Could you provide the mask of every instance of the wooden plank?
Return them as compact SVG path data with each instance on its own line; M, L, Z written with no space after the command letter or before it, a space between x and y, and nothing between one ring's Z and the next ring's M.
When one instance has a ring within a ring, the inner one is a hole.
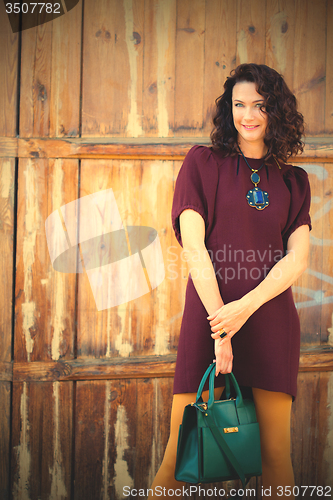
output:
M5 363L9 363L12 358L11 348L12 344L12 304L13 282L13 251L14 229L14 203L15 181L15 163L14 159L4 158L0 160L0 252L1 256L0 265L0 290L2 291L0 299L0 362Z
M325 103L325 96L326 36L324 26L326 26L326 0L319 0L315 3L310 0L296 0L296 10L295 17L297 20L295 34L294 52L297 56L294 62L294 92L299 102L300 110L303 113L307 127L305 133L314 135L324 133Z
M171 377L174 375L176 355L159 356L140 357L101 359L77 359L65 361L49 362L15 362L13 366L13 377L14 381L58 381L81 380L125 379L129 378L166 377Z
M238 0L237 5L237 52L236 65L251 62L258 64L265 64L265 20L266 2L242 0Z
M175 353L161 356L144 356L124 358L118 357L107 359L77 359L65 361L43 362L16 362L12 365L8 363L5 380L24 381L59 381L120 379L145 378L149 377L154 378L174 377L176 357ZM300 356L300 372L311 371L317 372L321 371L332 371L333 367L333 351L331 347L302 349Z
M205 30L205 42L204 65L205 70L204 87L204 92L203 115L205 135L209 135L212 128L212 116L215 111L215 99L223 93L223 86L226 79L236 64L236 29L237 13L236 15L237 4L232 0L214 0L206 3Z
M325 203L324 194L324 179L327 174L323 163L317 164L301 164L308 172L311 187L312 205L311 203L310 213L312 220L313 229L310 234L310 241L311 245L309 254L307 270L302 275L296 282L293 287L294 295L300 317L301 327L301 341L303 345L312 344L320 344L321 338L321 327L322 311L323 289L322 273L326 264L323 260L323 221L322 217Z
M169 307L169 281L165 280L149 293L149 287L135 298L123 303L108 302L108 292L104 292L103 304L104 310L98 310L98 304L95 299L87 274L79 275L78 309L80 313L78 317L78 334L77 345L79 357L124 356L132 355L165 354L170 352L168 347L169 327L168 311ZM165 223L169 218L172 194L173 163L169 162L114 161L106 163L85 160L81 164L81 197L112 188L120 218L125 228L135 226L145 226L157 231L156 240L160 245L164 254L172 236L170 225ZM85 222L85 232L90 235L95 235L96 222L101 227L106 223L102 210L97 222L93 217ZM139 279L136 272L127 286L134 286L134 279ZM154 317L154 310L160 310L159 316ZM124 249L128 252L127 244L124 239ZM107 225L103 231L108 233L110 230ZM95 255L101 251L96 248Z
M294 39L296 19L295 14L295 2L288 0L266 0L266 39L265 64L273 68L284 76L286 82L291 90L293 87L294 49Z
M332 314L333 292L333 240L332 230L333 226L333 212L332 208L333 196L333 170L330 164L323 164L324 170L324 176L322 198L322 203L318 206L318 210L315 216L315 225L318 219L322 221L322 241L318 242L322 252L323 267L321 271L322 273L322 289L323 299L321 323L321 342L333 346L333 319Z
M14 499L57 498L64 500L70 498L71 490L72 419L72 406L73 388L72 384L62 384L58 382L41 384L25 382L21 384L14 384L13 399L14 416L13 423L13 486L12 490Z
M136 381L128 381L102 382L78 382L77 387L75 433L76 437L75 456L75 477L79 477L81 481L76 481L74 499L89 500L96 497L122 499L122 488L126 485L131 486L133 480L134 470L136 403Z
M50 136L54 137L65 136L79 136L80 108L80 82L81 60L81 38L82 16L82 1L77 6L65 14L52 21L52 52L50 55L52 61L51 82L50 105Z
M145 136L153 136L166 137L173 134L174 118L175 61L176 15L176 0L148 0L145 5L145 39L143 76L144 80L143 85L143 127Z
M149 488L151 485L163 458L169 435L170 425L171 405L173 396L172 392L173 386L173 379L167 378L154 380L147 379L137 382L137 404L136 435L137 467L135 471L134 482L135 488Z
M13 33L6 12L5 4L2 2L0 6L0 47L1 45L0 59L0 136L14 137L17 133L17 102L18 68L18 33Z
M73 341L75 318L75 290L76 274L56 272L52 267L45 231L45 221L50 214L65 204L77 198L78 169L77 160L38 160L22 159L19 168L17 251L16 298L15 361L57 360L61 357L69 360L73 355Z
M204 0L184 0L181 2L177 2L177 10L176 65L175 94L175 136L189 135L202 136L203 114L203 94L204 72L204 43L205 21L205 4Z
M83 60L82 115L82 134L88 136L121 135L136 137L142 134L142 101L143 31L144 5L142 0L124 0L120 2L111 2L104 0L97 2L91 0L84 2L84 33Z
M333 81L333 70L331 62L333 59L333 29L332 31L333 23L333 2L330 0L327 3L327 23L326 34L327 38L326 43L326 85L325 108L325 132L329 134L333 134L333 87L331 82Z
M299 375L298 382L298 394L292 408L292 458L295 475L295 482L299 487L312 485L325 487L332 486L332 478L331 461L327 461L331 456L330 434L332 427L331 407L332 387L332 373L311 374L304 373ZM313 496L310 489L306 491L304 487L302 497L310 500Z
M20 92L21 96L20 103L20 135L24 137L43 136L48 136L50 131L50 111L51 77L52 31L52 22L45 23L30 29L24 29L26 20L23 15L22 22L22 36ZM38 15L37 8L34 15Z
M0 381L0 498L4 500L10 500L10 440L11 436L10 427L11 403L11 384L8 382Z
M12 381L13 377L13 363L11 362L0 362L0 381Z
M317 473L317 451L316 434L319 422L318 418L319 414L318 398L319 390L319 374L302 374L298 379L298 393L292 407L292 417L291 421L292 435L292 459L295 477L295 483L297 486L316 485Z
M70 138L62 139L22 138L18 139L6 138L0 138L0 157L41 158L129 158L152 159L162 157L166 159L183 159L190 148L195 144L211 145L210 138L187 137L171 137L169 138L149 137L140 139L123 137L97 138ZM322 137L309 137L305 138L305 148L303 154L288 160L289 163L305 163L320 160L327 162L333 162L333 153L332 140L330 136Z
M17 138L0 137L0 158L7 157L5 158L17 157L18 155L18 138Z

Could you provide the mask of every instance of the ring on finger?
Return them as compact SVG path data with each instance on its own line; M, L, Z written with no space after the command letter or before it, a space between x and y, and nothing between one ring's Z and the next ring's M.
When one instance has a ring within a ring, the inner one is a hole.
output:
M222 327L218 332L221 339L222 339L227 336L227 334Z

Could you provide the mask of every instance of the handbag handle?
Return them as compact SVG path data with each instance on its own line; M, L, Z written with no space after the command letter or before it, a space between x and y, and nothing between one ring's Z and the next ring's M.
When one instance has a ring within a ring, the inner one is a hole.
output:
M196 403L201 399L202 401L202 393L204 385L209 375L209 390L208 409L211 409L213 407L214 399L214 390L215 368L216 364L212 363L207 369L201 380L197 393L196 399ZM230 380L233 385L235 389L236 393L236 407L240 408L244 407L243 398L238 384L235 377L232 372L229 374L224 374L226 381L226 393L230 395Z

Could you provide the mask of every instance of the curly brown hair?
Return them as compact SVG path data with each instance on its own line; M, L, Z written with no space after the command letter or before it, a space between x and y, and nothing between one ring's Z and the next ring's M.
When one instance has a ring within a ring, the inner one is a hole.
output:
M233 155L239 152L237 140L237 131L234 125L232 111L232 94L234 85L239 82L254 82L258 93L263 97L262 111L267 113L268 118L264 141L268 149L267 157L273 155L285 162L288 157L303 151L303 143L301 139L304 134L304 124L303 115L297 111L297 104L295 96L289 89L282 76L276 71L268 66L251 63L252 64L242 64L233 70L224 85L224 93L216 99L216 111L213 121L214 127L211 133L211 140L214 147L224 151L226 156Z

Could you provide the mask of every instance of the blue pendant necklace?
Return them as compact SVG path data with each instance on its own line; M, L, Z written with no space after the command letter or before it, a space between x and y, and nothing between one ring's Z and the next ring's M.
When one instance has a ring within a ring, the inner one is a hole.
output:
M245 162L252 172L250 178L255 187L253 189L249 190L246 196L249 205L259 210L263 210L265 208L269 205L269 197L267 192L263 191L259 188L257 186L260 181L260 177L258 173L261 170L265 163L265 160L262 164L258 169L253 169L249 164L243 153L239 147L239 149Z

